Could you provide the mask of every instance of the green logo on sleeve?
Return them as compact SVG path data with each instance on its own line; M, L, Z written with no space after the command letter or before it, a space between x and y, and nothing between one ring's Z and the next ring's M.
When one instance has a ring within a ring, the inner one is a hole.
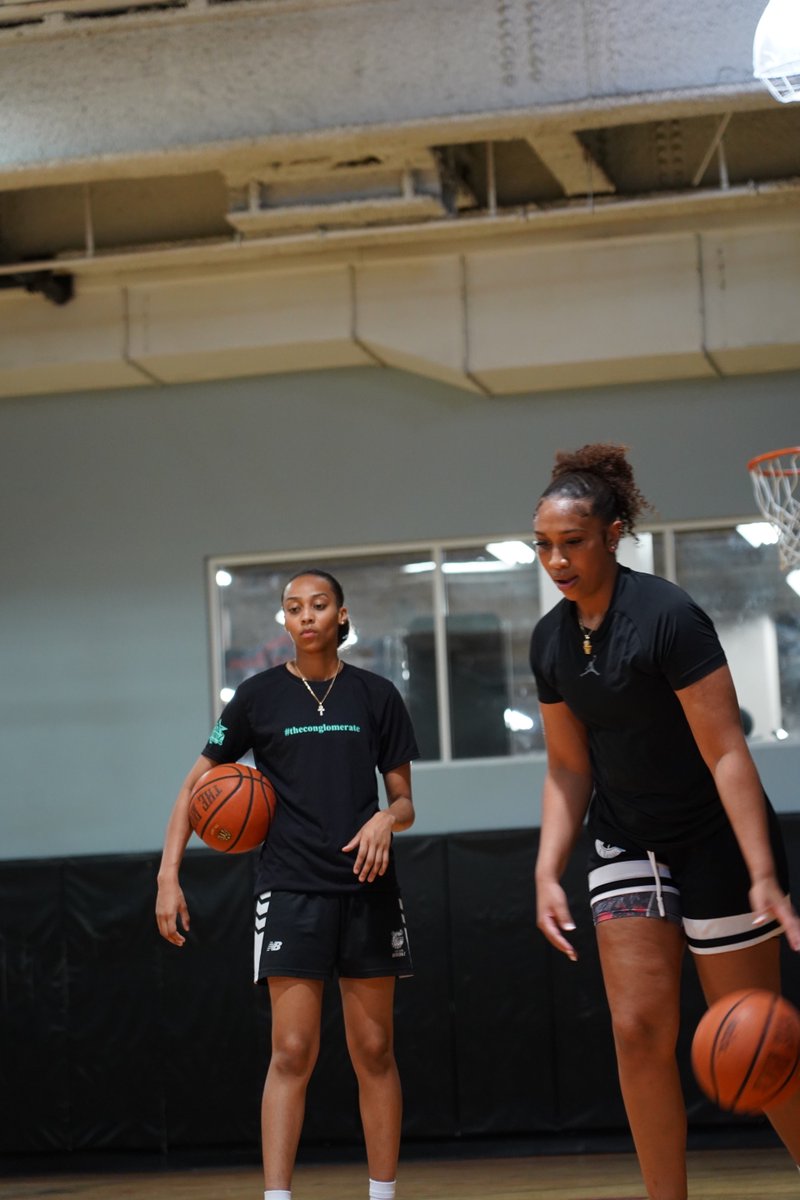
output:
M227 731L227 727L222 724L221 721L217 721L217 722L208 738L208 743L212 745L217 745L221 746L224 742Z

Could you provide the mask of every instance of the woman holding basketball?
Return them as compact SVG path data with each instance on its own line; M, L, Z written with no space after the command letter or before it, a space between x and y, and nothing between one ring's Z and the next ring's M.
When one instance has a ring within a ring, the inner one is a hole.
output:
M659 578L629 570L616 562L616 546L648 505L637 486L623 447L599 443L557 457L552 477L538 504L533 522L539 561L565 598L535 626L530 658L538 687L548 758L536 876L538 925L550 942L574 961L577 956L566 934L575 928L560 880L588 810L593 846L589 863L589 891L605 987L611 1013L621 1088L642 1172L650 1200L686 1200L686 1119L675 1052L679 1018L681 964L686 944L692 949L707 1002L744 986L780 991L778 935L783 931L791 948L800 951L800 922L790 903L785 859L778 826L747 748L729 669L711 621L680 588ZM767 1114L796 1162L800 1165L800 1092Z
M401 1089L393 1049L393 1007L395 978L412 974L406 926L394 868L391 836L414 823L409 764L418 752L409 716L393 683L341 660L337 653L350 628L340 583L325 572L313 568L290 578L283 595L284 624L294 643L294 659L243 681L224 711L180 790L166 833L156 912L160 934L175 945L183 945L190 918L177 874L189 836L188 805L193 785L213 764L236 761L251 750L257 767L270 778L277 795L276 813L258 863L255 926L255 981L269 986L272 1014L272 1050L262 1103L262 1142L266 1200L291 1200L291 1180L304 1116L306 1089L318 1055L324 979L338 975L349 1054L358 1080L360 1109L367 1151L370 1200L393 1200L401 1127ZM376 771L383 775L388 807L379 808Z

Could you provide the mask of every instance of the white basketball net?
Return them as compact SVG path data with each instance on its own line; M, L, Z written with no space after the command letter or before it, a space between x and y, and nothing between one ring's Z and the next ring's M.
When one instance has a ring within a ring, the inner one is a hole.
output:
M778 528L780 534L779 549L782 570L800 567L800 447L794 447L752 460L748 468L753 484L755 498L763 515Z

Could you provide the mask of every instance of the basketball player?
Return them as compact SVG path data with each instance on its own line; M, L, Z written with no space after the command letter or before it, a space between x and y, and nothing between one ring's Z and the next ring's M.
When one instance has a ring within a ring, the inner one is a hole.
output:
M392 854L392 836L414 823L409 763L418 753L410 718L393 683L340 660L337 653L350 628L340 583L316 568L290 578L283 595L284 624L294 643L294 659L244 681L223 711L203 751L183 782L168 825L160 873L156 914L160 934L177 946L183 945L190 918L177 874L190 833L187 813L191 791L202 774L217 763L237 761L251 749L256 765L270 778L277 795L276 813L258 863L255 929L255 981L268 984L272 1011L272 1051L262 1101L262 1145L266 1200L290 1200L293 1169L303 1121L307 1086L318 1054L324 979L338 974L348 1049L358 1082L360 1110L367 1152L370 1200L394 1200L401 1125L401 1090L393 1049L393 1006L395 978L412 974L411 956ZM388 807L379 809L376 770L383 776Z
M712 623L682 590L665 580L619 566L615 553L621 536L633 533L637 517L649 506L637 486L623 446L596 444L557 455L552 477L537 506L533 524L539 560L564 597L535 627L531 646L547 748L541 839L536 871L538 926L551 943L574 961L577 954L565 934L575 929L560 879L587 812L594 844L589 863L589 891L605 988L611 1013L621 1089L648 1195L653 1200L686 1200L686 1118L675 1054L679 1017L681 961L688 943L708 1003L745 986L780 991L778 935L783 931L792 950L800 950L800 922L789 901L786 862L776 818L765 796L746 743L730 672ZM800 1165L800 1095L766 1113L795 1160Z

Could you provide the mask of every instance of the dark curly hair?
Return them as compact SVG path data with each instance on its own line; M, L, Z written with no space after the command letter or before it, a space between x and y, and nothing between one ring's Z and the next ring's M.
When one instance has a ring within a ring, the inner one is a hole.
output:
M287 580L282 591L283 596L290 584L300 577L308 575L319 578L328 583L333 593L338 608L344 607L344 595L342 586L332 574L322 569L312 567L297 571ZM347 618L338 628L337 645L341 646L350 634L350 622Z
M631 466L626 457L629 447L611 443L591 443L573 452L559 451L556 455L550 482L540 497L539 504L546 498L555 495L563 495L589 503L591 515L597 515L606 525L617 519L622 523L621 536L634 535L636 521L643 512L653 508L636 484Z

